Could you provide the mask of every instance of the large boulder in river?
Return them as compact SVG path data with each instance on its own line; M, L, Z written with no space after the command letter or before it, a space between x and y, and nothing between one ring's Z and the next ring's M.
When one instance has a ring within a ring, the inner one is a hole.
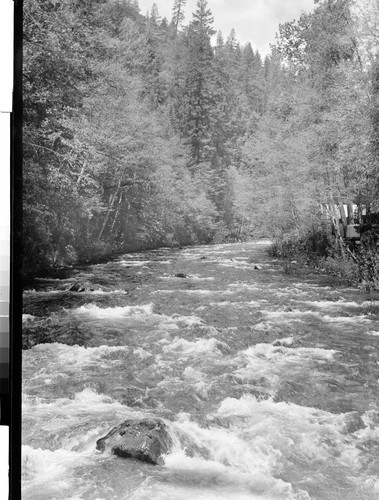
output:
M113 454L123 458L129 458L156 465L162 463L162 456L168 452L172 446L172 441L169 435L167 426L160 418L147 418L140 420L128 419L118 426L114 428L104 437L98 440L96 444L97 449L103 452L109 448Z

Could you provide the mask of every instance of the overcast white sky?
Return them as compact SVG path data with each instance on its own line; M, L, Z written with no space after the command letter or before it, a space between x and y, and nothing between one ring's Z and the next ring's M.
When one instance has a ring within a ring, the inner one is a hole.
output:
M233 27L241 44L250 41L254 49L258 49L265 56L269 51L269 44L275 42L275 33L277 32L279 23L299 18L302 11L308 12L313 9L314 4L313 0L208 0L208 5L214 17L214 29L222 32L225 39ZM142 15L149 11L154 2L157 4L160 15L170 20L174 0L139 0ZM196 7L197 0L187 0L185 25L191 20Z

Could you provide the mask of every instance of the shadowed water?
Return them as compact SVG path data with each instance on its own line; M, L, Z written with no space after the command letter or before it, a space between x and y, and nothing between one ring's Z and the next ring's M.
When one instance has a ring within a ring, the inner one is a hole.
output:
M38 280L25 296L23 376L23 498L36 500L165 499L319 499L379 499L379 419L378 396L379 368L379 303L376 297L353 289L338 287L333 280L307 272L303 277L284 274L282 266L268 256L266 242L200 247L125 255L109 263L78 269L67 280ZM153 466L96 452L95 441L128 417L140 418L153 415L165 418L175 445L162 466ZM90 284L93 291L80 293L63 290L75 279Z

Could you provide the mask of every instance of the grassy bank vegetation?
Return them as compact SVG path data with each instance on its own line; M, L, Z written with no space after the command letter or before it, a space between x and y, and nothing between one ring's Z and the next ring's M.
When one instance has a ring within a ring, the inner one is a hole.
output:
M336 275L347 279L350 283L358 285L367 290L379 290L379 253L377 248L378 236L374 231L368 231L362 236L360 245L339 242L332 231L325 226L302 233L289 233L275 240L270 250L270 254L287 262L294 261L301 266L309 266L326 273Z

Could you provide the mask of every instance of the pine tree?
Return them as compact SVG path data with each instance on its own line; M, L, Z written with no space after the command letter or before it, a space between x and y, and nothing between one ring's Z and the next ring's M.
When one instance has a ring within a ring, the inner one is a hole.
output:
M234 28L233 27L226 41L226 46L232 51L237 50L238 45L239 45L236 37L236 33Z
M216 58L221 57L222 51L223 53L224 44L224 40L223 35L221 31L218 31L216 40L215 53Z
M210 42L210 38L215 32L212 27L214 20L212 13L208 6L207 0L197 0L196 10L193 14L193 19L192 24L196 29L199 35L204 36L203 42L206 46Z
M213 155L211 133L211 113L214 102L213 88L214 84L213 51L211 44L211 36L215 33L212 27L213 19L211 12L208 8L206 0L198 0L197 7L188 30L188 46L189 54L186 78L187 82L186 87L187 110L186 117L186 129L190 144L192 157L195 164L211 159Z
M156 3L153 3L150 13L150 21L155 25L159 25L161 21L161 17L159 13L158 8Z
M175 0L174 5L172 11L172 19L171 23L174 28L175 32L177 33L180 27L184 20L185 16L184 12L186 4L186 0Z

